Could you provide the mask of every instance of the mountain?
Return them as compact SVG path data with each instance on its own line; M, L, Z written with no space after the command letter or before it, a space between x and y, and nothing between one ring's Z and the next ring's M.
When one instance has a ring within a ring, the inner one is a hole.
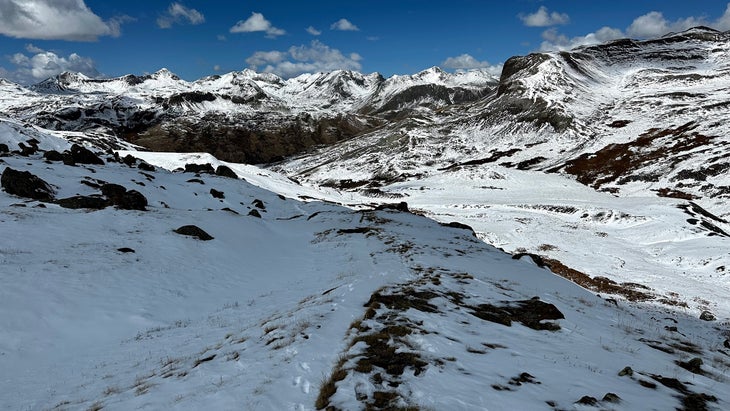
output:
M346 191L361 201L407 201L411 207L445 223L456 219L473 227L484 241L514 253L528 252L558 261L557 272L565 266L587 277L637 283L654 291L651 300L685 306L697 310L707 308L727 310L720 296L730 293L726 280L730 259L730 214L729 111L722 109L730 78L729 35L701 27L648 41L620 40L565 52L538 53L507 60L496 92L477 101L395 121L359 136L277 164L272 168L308 185L324 185Z
M256 410L371 409L491 409L497 407L572 409L726 409L730 401L727 377L729 336L716 321L705 321L681 311L616 299L608 281L601 296L551 273L538 256L508 254L478 240L464 224L441 224L409 211L404 204L343 206L331 201L310 201L314 197L348 200L338 191L302 186L283 176L255 166L221 162L209 154L124 151L116 155L92 152L37 129L5 121L0 124L0 143L10 147L33 147L32 153L2 153L0 204L0 281L0 353L2 409L252 409ZM40 191L44 199L29 198ZM630 291L634 285L616 285Z
M286 80L271 74L262 74L247 70L187 82L165 69L152 74L140 76L129 75L111 79L92 79L77 73L63 73L33 86L28 90L15 90L12 94L18 97L10 101L4 101L0 109L18 119L52 130L77 131L95 130L106 135L109 142L119 137L152 150L183 151L207 151L223 159L251 163L271 162L303 151L314 145L330 144L378 127L391 118L436 110L449 105L477 100L496 88L496 79L484 71L450 74L434 68L412 76L397 76L386 80L377 73L366 75L350 71L309 74Z
M347 71L306 74L289 80L248 70L186 82L168 71L102 80L67 73L30 88L0 81L0 228L0 368L12 378L0 378L0 406L4 409L462 409L729 409L730 322L730 227L728 149L728 34L701 27L647 41L623 40L561 52L531 54L508 59L498 80L481 71L450 74L437 68L390 78Z

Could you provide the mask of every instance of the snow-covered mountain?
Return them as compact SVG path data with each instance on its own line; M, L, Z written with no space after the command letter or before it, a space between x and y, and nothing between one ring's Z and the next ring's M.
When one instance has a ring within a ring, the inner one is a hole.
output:
M0 280L0 369L9 370L0 380L1 406L5 409L379 409L728 409L730 336L730 207L730 111L726 110L730 81L730 34L701 27L647 41L622 40L566 51L509 58L499 81L480 71L451 74L434 68L412 75L387 78L347 71L307 74L289 80L248 70L186 82L165 69L149 75L100 80L67 73L29 88L0 80L0 168L3 172L0 217ZM203 235L186 225L196 225L215 239L203 242L172 231ZM97 158L82 147L106 151ZM277 161L264 168L243 164Z
M497 79L483 71L452 74L433 68L411 76L396 76L386 79L377 73L366 75L350 71L309 74L286 80L271 74L262 74L247 70L208 77L192 82L184 81L166 69L148 75L101 79L93 79L77 73L64 73L26 89L13 84L8 92L13 97L0 100L0 110L17 119L52 130L105 132L111 142L116 136L154 150L209 151L224 159L253 163L270 162L302 151L315 144L329 144L381 126L387 119L429 112L454 104L478 100L496 89ZM202 144L198 141L201 134L207 137Z

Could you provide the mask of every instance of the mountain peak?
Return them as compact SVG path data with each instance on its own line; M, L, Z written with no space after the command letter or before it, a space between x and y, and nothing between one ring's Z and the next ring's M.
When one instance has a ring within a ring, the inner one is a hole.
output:
M166 68L161 68L161 69L152 74L151 77L156 79L167 78L174 80L180 80L180 78L175 74L168 69Z

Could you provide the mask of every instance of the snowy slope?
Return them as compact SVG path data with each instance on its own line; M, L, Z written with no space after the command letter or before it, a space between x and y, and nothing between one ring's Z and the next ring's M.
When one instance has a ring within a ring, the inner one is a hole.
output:
M26 169L53 185L56 198L99 193L94 185L109 181L141 192L148 200L147 211L66 209L0 192L0 278L0 409L201 409L305 410L332 406L338 409L540 409L586 409L591 402L605 409L658 410L706 405L710 409L725 409L730 404L727 318L708 323L673 309L605 300L535 265L529 258L517 259L477 240L468 229L444 226L418 215L394 210L355 210L330 203L298 201L311 190L252 166L231 166L246 181L203 174L142 170L119 163L75 166L43 162L40 152L27 157L4 155L0 168ZM147 160L172 168L193 160L192 155L150 153ZM196 224L215 238L207 242L171 231L186 224ZM1 135L5 143L28 142L25 132L5 129ZM49 135L38 138L40 150L63 148L64 143ZM284 197L246 182L271 183ZM211 188L223 192L223 199L211 196ZM217 163L216 159L198 155L199 160ZM247 214L255 208L262 218Z

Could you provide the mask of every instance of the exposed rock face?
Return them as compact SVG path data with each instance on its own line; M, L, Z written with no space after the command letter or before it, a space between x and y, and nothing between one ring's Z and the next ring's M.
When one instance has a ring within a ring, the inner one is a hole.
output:
M10 194L42 201L52 201L54 197L54 191L49 184L40 178L27 171L18 171L8 167L3 172L0 181L3 189Z

